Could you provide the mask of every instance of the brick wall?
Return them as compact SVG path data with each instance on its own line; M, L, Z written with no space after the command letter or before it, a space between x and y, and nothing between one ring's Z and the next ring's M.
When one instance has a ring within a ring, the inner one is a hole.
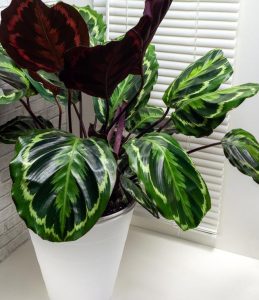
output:
M16 211L15 206L10 196L11 182L8 165L13 156L14 145L8 145L0 144L0 262L4 260L7 256L28 239L28 232L24 223L20 218ZM43 100L39 97L34 97L31 101L31 105L34 112L50 120L54 125L56 127L58 123L58 111L56 105ZM1 125L19 115L28 115L20 104L20 102L16 102L15 104L0 106L0 125ZM63 128L65 128L65 114L63 117Z

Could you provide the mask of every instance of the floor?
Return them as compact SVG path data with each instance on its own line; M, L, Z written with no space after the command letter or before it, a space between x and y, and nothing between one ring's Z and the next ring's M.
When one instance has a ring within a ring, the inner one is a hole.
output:
M259 300L259 261L257 260L202 246L174 238L153 233L133 227L130 231L115 290L113 300L199 300ZM0 300L49 300L44 286L31 243L27 242L10 257L0 265Z

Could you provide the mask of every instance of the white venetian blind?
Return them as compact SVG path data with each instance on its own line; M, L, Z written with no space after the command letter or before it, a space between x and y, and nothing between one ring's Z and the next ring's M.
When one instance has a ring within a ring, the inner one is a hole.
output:
M175 0L172 5L164 20L161 24L153 41L156 47L156 51L160 66L159 71L159 79L152 93L150 103L163 107L162 97L164 92L168 86L179 74L184 69L191 63L209 51L214 48L221 48L232 64L234 64L237 32L239 15L240 0ZM212 198L212 207L197 230L212 234L217 234L224 170L224 156L221 147L214 147L192 154L193 159L206 181ZM108 38L113 39L122 34L137 23L139 18L142 14L145 0L94 0L94 6L100 12L106 15L106 20L108 27ZM225 120L215 131L211 136L199 139L187 137L180 135L177 137L182 144L187 150L219 141L223 137L227 130L229 120ZM231 83L230 79L222 88L230 87ZM146 215L142 210L137 210L137 214Z

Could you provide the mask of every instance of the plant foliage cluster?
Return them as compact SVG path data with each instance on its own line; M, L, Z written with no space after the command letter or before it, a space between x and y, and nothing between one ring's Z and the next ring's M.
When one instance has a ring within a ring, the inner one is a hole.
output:
M158 77L158 64L154 47L150 43L157 29L170 7L172 0L146 0L143 14L136 26L114 41L106 41L106 26L102 16L88 6L84 7L71 6L62 2L50 7L39 0L12 0L10 5L3 11L0 29L0 78L11 87L0 91L0 105L21 101L28 112L28 117L19 116L0 127L0 142L5 143L16 143L16 154L10 165L11 175L13 182L12 195L19 213L29 227L43 238L52 241L66 241L78 239L92 228L108 207L119 207L136 200L156 218L162 217L174 221L184 230L197 227L211 207L210 196L205 182L188 154L201 149L195 149L187 153L175 139L174 134L178 133L199 138L210 135L224 120L228 112L237 107L246 99L256 95L259 90L259 84L249 83L227 89L220 89L221 85L231 77L233 69L221 50L217 49L212 50L185 69L165 92L163 98L166 110L147 104ZM220 143L228 160L243 173L259 182L259 145L254 136L240 128L229 132ZM50 121L34 114L30 106L31 97L38 94L46 100L57 104L59 111L59 126L55 129ZM96 116L94 124L86 128L82 113L83 107L82 92L92 96ZM74 135L71 115L73 108L77 114L80 127L80 138ZM68 107L68 132L61 131L63 105Z

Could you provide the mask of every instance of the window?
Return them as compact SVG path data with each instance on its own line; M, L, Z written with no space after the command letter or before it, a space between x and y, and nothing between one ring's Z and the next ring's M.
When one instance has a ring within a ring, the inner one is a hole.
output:
M151 95L150 103L156 105L164 107L162 100L162 96L167 87L179 74L184 69L191 63L213 48L221 48L232 64L234 65L239 14L240 0L175 0L172 4L171 8L159 28L152 42L156 47L156 51L160 66L159 73L159 79ZM135 210L134 224L149 228L155 230L180 235L187 238L195 239L195 235L199 236L199 240L206 238L212 239L217 235L224 171L224 158L222 150L219 146L194 153L192 157L207 183L212 199L212 208L198 228L195 230L187 233L183 233L170 222L166 221L158 222L151 217L146 211L139 207ZM113 39L121 35L136 24L143 10L145 0L94 0L93 3L96 10L105 15L108 30L107 35L109 39ZM177 138L187 150L219 141L227 131L228 125L228 118L215 131L210 137L197 139L180 135ZM231 78L223 87L229 87L232 82Z

